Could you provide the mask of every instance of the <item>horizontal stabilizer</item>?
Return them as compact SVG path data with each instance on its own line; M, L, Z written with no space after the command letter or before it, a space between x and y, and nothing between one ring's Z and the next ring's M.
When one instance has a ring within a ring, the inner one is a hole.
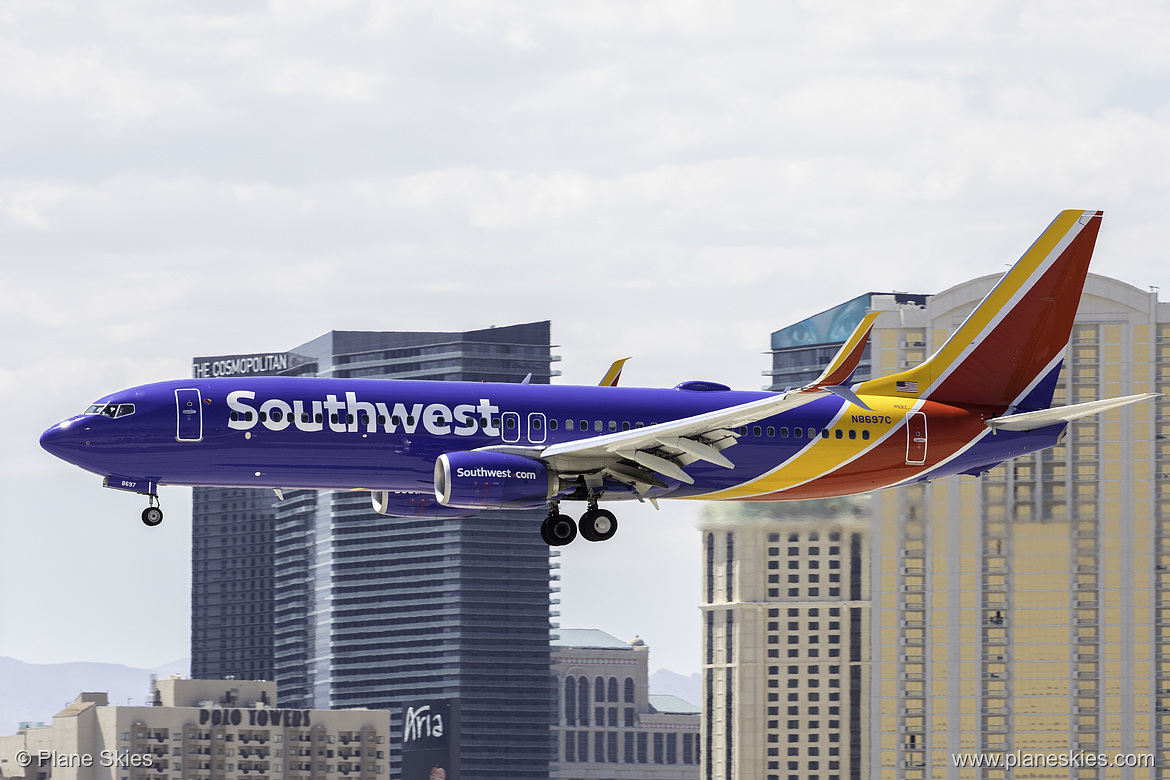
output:
M1158 393L1147 393L1118 398L1108 399L1067 406L988 419L984 423L994 430L1028 431L1091 415L1156 397Z

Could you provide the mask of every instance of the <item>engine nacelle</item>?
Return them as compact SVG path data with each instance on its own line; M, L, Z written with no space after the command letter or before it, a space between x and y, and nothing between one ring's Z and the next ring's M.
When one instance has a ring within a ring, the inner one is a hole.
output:
M441 455L436 461L434 477L436 498L445 506L471 509L492 508L534 508L544 505L554 494L555 479L542 462L524 456L497 452L461 451Z
M402 493L386 491L371 491L373 510L382 515L406 518L460 518L474 516L477 512L472 510L448 507L439 504L433 494Z

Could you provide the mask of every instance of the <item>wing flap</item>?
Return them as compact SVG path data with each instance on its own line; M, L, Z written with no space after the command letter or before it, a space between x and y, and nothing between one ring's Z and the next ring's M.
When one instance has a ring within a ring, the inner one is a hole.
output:
M609 470L620 479L622 475L614 466L648 471L691 485L693 481L680 464L663 450L679 450L678 461L702 460L733 469L735 463L721 452L733 445L738 437L734 429L806 404L821 396L821 392L804 391L780 394L682 419L550 446L538 455L552 469L563 474ZM639 487L653 483L626 473L627 480L639 482Z

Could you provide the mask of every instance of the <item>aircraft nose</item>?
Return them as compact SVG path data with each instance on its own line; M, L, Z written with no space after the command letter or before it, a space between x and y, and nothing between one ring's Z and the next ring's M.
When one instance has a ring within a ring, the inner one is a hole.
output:
M51 454L64 460L72 461L71 455L77 447L77 433L70 421L64 421L49 428L40 436L40 446Z

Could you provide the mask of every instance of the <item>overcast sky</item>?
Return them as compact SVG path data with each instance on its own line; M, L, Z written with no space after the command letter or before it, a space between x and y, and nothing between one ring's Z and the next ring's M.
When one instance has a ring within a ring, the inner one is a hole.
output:
M1170 233L1170 7L1163 2L626 2L200 2L9 0L0 9L0 653L32 662L108 661L151 667L189 654L190 490L164 489L164 526L144 528L141 497L101 489L100 479L53 459L37 446L39 432L106 393L139 383L188 376L191 356L285 349L333 329L458 330L550 318L564 383L595 383L612 359L632 355L622 383L663 387L699 377L750 390L763 386L770 332L868 290L937 292L972 277L1005 270L1063 207L1107 210L1093 270L1141 287L1170 285L1166 248ZM623 507L620 536L605 545L574 544L562 556L562 624L646 638L653 666L687 673L699 670L697 504L667 504L662 511Z

